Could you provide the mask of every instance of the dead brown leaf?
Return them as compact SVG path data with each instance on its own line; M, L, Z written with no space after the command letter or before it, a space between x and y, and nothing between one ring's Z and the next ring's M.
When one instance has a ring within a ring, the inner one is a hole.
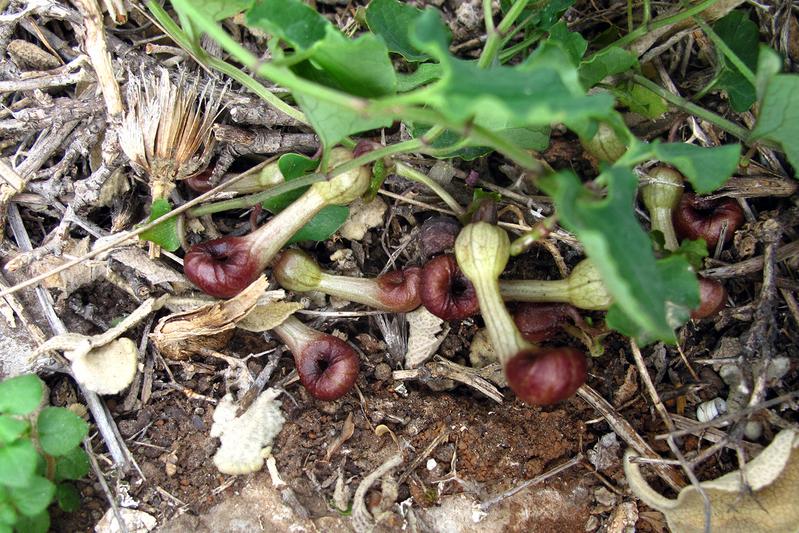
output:
M221 350L231 338L237 323L251 312L268 285L266 278L263 275L232 299L207 304L195 310L171 314L161 319L154 329L151 338L160 352L167 357L178 360L185 360L202 348Z

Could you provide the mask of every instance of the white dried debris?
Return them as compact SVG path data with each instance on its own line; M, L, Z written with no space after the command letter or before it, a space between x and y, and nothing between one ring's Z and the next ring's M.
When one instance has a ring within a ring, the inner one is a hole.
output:
M743 467L744 474L739 469L714 480L704 481L700 483L711 504L712 531L749 533L764 533L774 531L796 531L799 520L799 508L796 504L796 495L799 490L799 433L787 429L778 433L770 445ZM630 450L626 453L624 463L625 473L631 489L645 504L662 512L666 517L670 530L676 533L700 531L705 528L704 499L695 485L689 485L682 489L676 499L669 499L656 492L645 480L638 465L631 460L637 455Z
M406 318L409 324L409 332L405 362L405 368L414 368L424 363L432 357L449 331L448 327L442 332L444 321L431 313L423 306L410 313L406 314Z
M357 200L350 205L350 213L346 221L339 230L339 234L344 238L350 240L359 241L363 239L369 229L380 227L383 223L385 213L388 207L386 203L380 198L376 197L371 202L365 202L361 199Z
M116 394L130 385L134 378L138 367L138 350L136 344L130 339L123 337L91 350L86 354L73 360L71 366L75 379L88 389L99 394Z
M237 405L234 401L232 395L228 394L220 401L213 414L213 425L210 432L210 437L219 437L221 442L220 446L213 458L214 463L221 473L236 475L247 474L260 470L264 464L264 449L270 447L273 440L281 430L285 421L280 408L281 402L276 400L280 391L270 388L260 394L250 407L240 416L236 418Z
M119 511L128 533L144 533L154 530L157 524L157 519L153 516L145 512L133 509L124 508L120 508ZM120 533L123 531L117 520L113 509L109 508L105 514L95 526L93 530L97 533Z
M602 436L597 442L592 449L587 452L587 457L590 463L600 472L607 470L619 464L619 453L620 445L616 433L611 432Z

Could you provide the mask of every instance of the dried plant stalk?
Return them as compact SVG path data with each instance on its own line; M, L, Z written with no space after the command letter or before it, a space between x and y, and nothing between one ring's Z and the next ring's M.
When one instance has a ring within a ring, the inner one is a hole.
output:
M176 85L172 83L166 70L161 70L160 75L146 74L136 77L131 75L127 90L128 108L120 129L120 145L136 170L148 178L153 200L166 198L174 188L175 181L185 179L203 168L209 162L213 147L212 127L222 110L222 101L225 91L220 92L219 98L213 98L215 84L209 83L200 92L198 79L190 83L183 74Z

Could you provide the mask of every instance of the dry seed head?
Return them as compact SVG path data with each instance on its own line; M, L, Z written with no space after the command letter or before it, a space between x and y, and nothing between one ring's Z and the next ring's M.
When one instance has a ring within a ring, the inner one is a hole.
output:
M215 87L212 81L199 91L199 78L190 83L182 73L177 85L172 83L166 70L162 70L160 76L144 73L137 77L130 74L127 92L128 110L124 117L120 132L120 145L136 170L147 175L151 184L153 199L164 198L170 193L176 180L184 179L199 170L208 162L213 146L212 127L222 108L223 89L218 98L213 97Z

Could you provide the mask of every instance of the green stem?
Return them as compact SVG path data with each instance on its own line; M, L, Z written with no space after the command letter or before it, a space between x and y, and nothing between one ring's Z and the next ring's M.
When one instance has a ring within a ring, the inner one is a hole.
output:
M502 51L499 56L500 62L504 63L539 40L544 33L540 31L535 31L520 42L507 49Z
M198 62L218 71L230 77L280 111L301 123L308 125L308 120L302 112L282 100L253 78L244 72L218 58L208 55L202 50L198 50L192 43L190 38L154 0L148 0L147 6L155 19L159 23L166 34L182 48L190 52Z
M483 0L483 7L486 26L487 41L478 60L478 67L485 68L491 65L494 61L501 47L502 42L505 33L509 31L512 25L521 14L530 0L516 0L513 4L500 23L495 27L493 22L491 6L492 2L489 0Z
M724 131L744 141L749 137L749 131L746 129L716 114L686 100L686 99L671 93L645 77L636 74L632 76L632 80L639 85L648 89L664 99L676 107L694 115L702 119L715 125Z
M585 60L589 60L598 54L612 47L624 47L646 34L652 31L675 24L692 17L711 7L711 6L719 0L705 0L692 7L684 11L668 16L663 17L656 19L650 23L643 24L631 32L612 43L606 47L596 52Z
M397 175L418 183L420 183L428 187L440 197L450 208L459 217L463 215L465 211L459 203L437 182L428 176L403 163L396 162L395 165Z
M716 47L736 68L753 86L757 84L755 75L751 70L717 33L703 20L699 17L694 17L694 20L699 27L713 42Z
M260 204L265 201L278 195L298 189L327 179L325 175L315 173L286 182L259 193L203 205L189 210L186 214L191 217L197 217L234 209L245 209Z
M269 62L263 62L229 35L218 24L201 12L188 0L171 0L174 6L188 14L200 30L206 33L235 58L247 68L260 75L296 93L303 94L325 102L341 106L356 112L363 112L367 106L367 101L361 98L356 97L301 78L286 68L277 67Z

